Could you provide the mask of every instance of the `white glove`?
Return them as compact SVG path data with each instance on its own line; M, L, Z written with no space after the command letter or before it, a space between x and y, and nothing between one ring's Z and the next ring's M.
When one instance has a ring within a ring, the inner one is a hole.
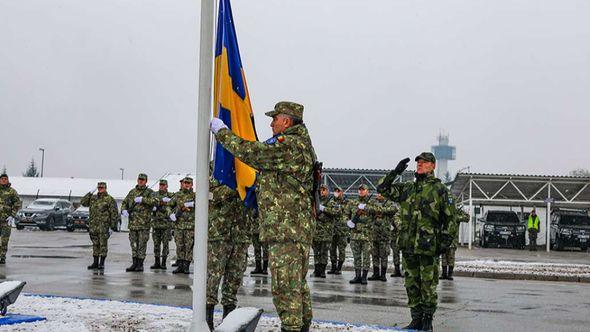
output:
M210 123L210 129L213 134L217 134L219 130L220 130L224 128L228 128L223 121L218 118L213 118Z
M320 204L319 207L319 211L322 212L325 210L325 206Z
M357 208L360 210L364 210L366 206L366 205L365 203L362 203L358 204Z
M129 214L127 210L123 210L121 213L121 215L125 217L129 217Z
M171 219L174 223L177 219L175 213L173 213L169 215L170 221Z
M347 226L352 229L355 228L355 223L352 222L352 220L348 220L347 222Z
M153 212L157 211L157 207L153 207L152 211L155 211Z
M171 201L171 198L167 197L163 197L162 200L163 202L167 203Z
M185 201L184 206L188 208L193 208L195 203L194 201L188 201L190 202L186 202Z
M139 196L134 198L134 202L140 204L138 203L142 203L143 199L143 197Z
M5 220L10 224L13 224L15 221L14 217L10 216Z

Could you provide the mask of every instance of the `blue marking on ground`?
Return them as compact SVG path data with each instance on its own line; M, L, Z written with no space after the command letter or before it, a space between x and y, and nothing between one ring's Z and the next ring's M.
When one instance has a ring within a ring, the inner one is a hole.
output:
M6 316L0 317L0 326L9 325L11 325L23 323L28 323L47 320L45 319L47 318L36 316L23 315L15 314L7 314Z

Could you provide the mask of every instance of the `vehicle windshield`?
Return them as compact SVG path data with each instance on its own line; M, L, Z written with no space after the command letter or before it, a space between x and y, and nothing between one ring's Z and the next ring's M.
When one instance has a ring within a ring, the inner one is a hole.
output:
M499 223L513 223L515 224L520 222L518 217L516 213L512 212L488 212L486 220L486 222Z
M81 206L79 207L74 211L77 212L89 212L89 207L85 207Z
M56 203L51 201L35 201L28 205L28 208L40 210L52 210Z
M566 225L579 225L590 226L590 218L589 216L581 215L562 215L560 221L561 224Z

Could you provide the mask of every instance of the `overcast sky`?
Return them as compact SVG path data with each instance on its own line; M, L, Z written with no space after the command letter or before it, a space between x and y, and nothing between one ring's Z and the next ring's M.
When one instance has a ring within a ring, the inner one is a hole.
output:
M450 134L450 144L457 146L457 160L449 163L451 171L467 166L478 172L565 174L577 167L590 168L588 125L590 120L590 1L492 0L435 1L361 0L232 0L241 53L260 138L270 137L269 119L263 115L279 100L293 100L305 105L304 116L320 159L329 167L362 168L391 168L402 158L430 149L441 129ZM45 176L118 178L122 166L130 179L143 170L155 178L167 172L193 172L196 158L196 118L199 0L124 0L0 0L0 169L4 164L11 175L21 175L32 157L40 163L39 146L46 149Z

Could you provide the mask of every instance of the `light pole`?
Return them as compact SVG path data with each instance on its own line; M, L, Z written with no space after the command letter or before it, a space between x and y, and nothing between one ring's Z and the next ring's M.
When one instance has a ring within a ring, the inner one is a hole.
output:
M45 149L43 148L39 148L39 152L40 151L42 152L42 156L41 169L40 177L43 177L44 169L44 159Z
M121 180L125 179L124 178L124 168L120 168L121 174Z

